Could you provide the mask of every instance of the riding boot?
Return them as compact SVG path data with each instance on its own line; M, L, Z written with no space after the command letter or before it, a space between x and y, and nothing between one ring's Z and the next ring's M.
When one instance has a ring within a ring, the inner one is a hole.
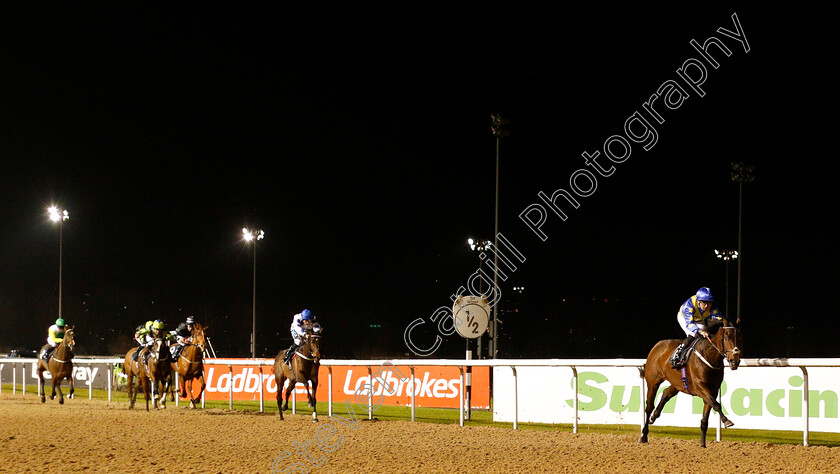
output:
M289 364L294 354L298 348L298 344L292 344L289 349L288 349L284 358L284 362L285 364Z
M679 368L683 366L685 362L684 353L685 349L691 344L695 337L693 336L688 336L680 344L675 351L670 361L673 369Z

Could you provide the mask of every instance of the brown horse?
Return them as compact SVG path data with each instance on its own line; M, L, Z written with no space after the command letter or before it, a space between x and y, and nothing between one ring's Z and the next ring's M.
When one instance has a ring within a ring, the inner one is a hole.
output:
M124 361L124 371L127 377L127 384L130 407L131 410L135 404L138 392L142 386L145 397L146 405L146 410L149 411L149 395L151 383L147 372L146 367L143 363L144 354L147 350L146 346L142 348L136 347L129 350L126 354ZM137 361L134 361L133 354L138 351ZM136 386L133 380L136 378Z
M65 378L68 380L70 389L68 398L74 398L73 362L75 342L74 341L74 332L72 327L68 327L65 331L62 341L51 355L48 362L39 357L37 370L39 381L41 402L45 404L45 384L43 373L47 369L51 375L52 387L51 400L55 398L57 388L58 392L60 405L64 403L64 397L61 388L61 383Z
M675 339L659 341L652 349L648 355L644 369L644 374L647 387L647 396L645 410L645 422L639 442L646 443L650 426L660 415L665 404L680 391L703 399L704 407L701 422L701 446L705 447L706 435L709 415L712 407L718 412L725 427L730 427L734 425L723 413L720 405L716 400L724 375L724 358L728 361L730 368L735 371L740 364L742 336L738 328L725 321L715 321L705 327L709 337L700 339L692 350L695 356L689 355L685 367L685 382L683 381L681 369L672 368L669 359L680 341ZM654 412L654 403L658 388L663 381L671 383L663 392L661 399Z
M157 338L148 349L150 353L147 364L153 403L154 408L166 408L166 395L172 370L170 365L171 359L171 355L168 347L162 338Z
M318 382L318 371L320 366L321 350L321 333L307 333L304 337L303 345L298 350L291 362L291 367L283 362L288 349L281 352L276 356L273 369L277 388L277 393L276 397L280 418L283 419L283 411L289 409L288 404L289 397L297 382L303 384L309 401L308 406L313 408L313 421L317 421L316 400L316 394ZM285 392L285 406L281 406L283 399L283 386L287 379L291 380ZM309 387L309 381L312 385L311 393Z
M192 335L193 340L191 344L186 345L176 360L172 360L171 369L178 374L179 396L182 398L187 398L189 392L190 403L189 408L195 408L206 386L203 367L203 352L205 348L205 332L206 328L197 323L193 326ZM200 383L200 390L198 396L192 397L192 382L197 379Z

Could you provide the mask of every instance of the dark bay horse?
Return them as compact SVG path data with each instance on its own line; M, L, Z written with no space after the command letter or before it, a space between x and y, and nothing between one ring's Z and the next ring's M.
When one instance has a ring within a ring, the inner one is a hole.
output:
M153 403L154 408L166 408L166 395L172 370L170 363L171 361L171 355L168 347L163 339L157 338L148 349L150 353L147 364L148 371L147 374L149 378Z
M644 369L644 374L647 386L647 396L645 410L645 422L639 442L646 443L648 439L649 426L659 417L665 404L680 391L701 398L704 404L700 427L701 431L700 445L705 448L709 414L712 408L718 412L725 427L730 427L734 425L723 413L720 405L716 400L724 375L724 358L728 361L730 368L735 371L740 364L742 337L740 330L725 321L716 321L706 326L707 338L698 335L699 340L687 358L685 369L685 383L683 382L681 369L672 369L669 358L681 341L676 339L659 341L652 349L648 355ZM654 412L654 403L658 388L664 380L671 384L665 389Z
M283 419L283 411L289 409L288 402L291 393L295 387L296 383L303 383L309 401L308 406L313 407L313 421L317 421L316 400L316 394L318 382L318 371L320 366L321 352L321 333L307 333L304 337L303 344L298 350L290 363L291 367L283 362L285 356L288 349L282 351L276 356L273 369L277 388L277 393L276 397L280 418ZM291 380L285 392L285 406L281 406L283 399L283 386L287 379ZM312 385L311 393L309 387L309 381Z
M127 377L127 384L130 407L131 410L135 404L138 392L142 386L146 402L146 410L149 411L149 392L151 383L143 363L144 353L148 348L134 347L127 352L124 361L124 371ZM136 362L134 360L133 354L139 351ZM136 384L133 382L136 377Z
M179 355L177 359L172 361L171 365L171 369L178 374L179 396L182 398L187 398L189 393L190 403L189 408L195 408L206 386L204 377L203 362L203 352L206 344L205 337L205 332L206 328L197 323L193 326L192 337L193 340L191 344L186 345ZM200 389L199 394L195 397L192 396L192 383L197 379L200 383Z
M51 375L52 389L50 399L54 399L56 395L56 388L58 391L60 404L64 403L63 393L61 389L61 383L65 378L68 380L70 389L68 398L74 398L73 364L74 350L75 345L74 338L74 332L72 328L68 327L65 332L62 341L51 355L48 362L40 358L39 359L37 370L40 384L40 392L41 402L45 404L45 383L43 375L43 371L49 371Z

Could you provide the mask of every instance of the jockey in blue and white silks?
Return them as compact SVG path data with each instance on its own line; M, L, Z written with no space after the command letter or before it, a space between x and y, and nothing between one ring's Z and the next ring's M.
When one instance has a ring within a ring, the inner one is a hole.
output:
M696 293L683 303L677 315L677 320L687 337L677 348L671 359L672 368L679 368L685 363L684 350L698 335L707 336L704 330L704 322L708 319L723 319L723 315L718 308L712 307L714 300L712 293L708 287L701 287Z
M284 359L284 363L289 363L293 355L303 343L303 337L307 332L320 333L321 327L310 309L304 309L301 313L295 314L290 328L290 332L294 342L289 349Z

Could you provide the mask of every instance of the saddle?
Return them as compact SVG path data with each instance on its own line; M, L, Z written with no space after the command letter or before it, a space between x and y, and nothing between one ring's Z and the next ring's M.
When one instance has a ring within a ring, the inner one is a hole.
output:
M671 357L672 364L672 368L680 368L685 367L689 358L693 352L693 350L696 345L702 338L698 336L691 341L688 346L683 347L681 350L679 345Z

